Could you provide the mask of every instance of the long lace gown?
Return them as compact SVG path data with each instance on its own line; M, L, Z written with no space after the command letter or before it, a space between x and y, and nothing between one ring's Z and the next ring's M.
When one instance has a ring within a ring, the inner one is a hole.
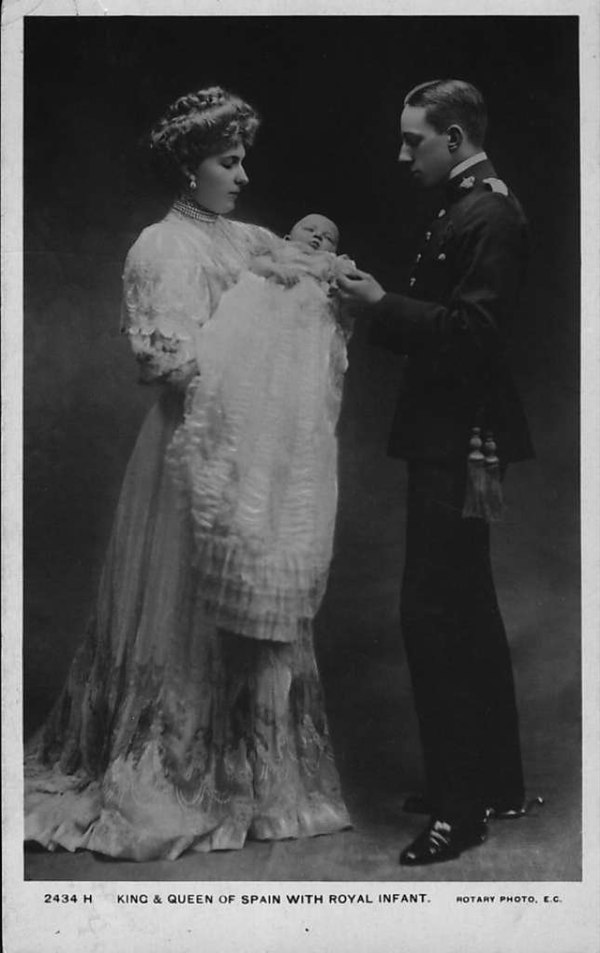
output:
M114 857L141 860L178 857L184 850L241 849L246 839L283 839L335 832L350 826L332 754L309 617L300 621L294 641L279 641L271 630L265 638L251 638L218 628L207 606L203 575L198 565L190 505L168 459L174 433L182 425L186 374L201 348L203 327L214 316L223 292L234 285L265 237L258 228L201 213L177 202L162 222L145 229L129 253L124 274L124 326L146 379L164 380L167 386L144 422L126 472L94 610L64 688L47 721L27 745L25 769L25 837L51 849L88 849Z

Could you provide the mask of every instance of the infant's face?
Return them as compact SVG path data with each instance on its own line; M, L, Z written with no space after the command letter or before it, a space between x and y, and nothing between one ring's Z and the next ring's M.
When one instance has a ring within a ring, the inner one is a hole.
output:
M319 214L311 213L296 223L292 228L289 234L290 240L300 245L309 252L325 251L336 252L339 240L339 231L334 222Z

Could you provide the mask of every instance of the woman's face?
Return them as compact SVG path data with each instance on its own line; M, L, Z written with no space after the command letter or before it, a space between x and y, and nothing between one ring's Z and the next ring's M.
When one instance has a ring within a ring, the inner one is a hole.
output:
M201 206L215 213L222 214L231 211L235 206L237 197L242 189L249 181L242 164L246 154L244 145L238 144L229 147L226 151L206 158L202 161L194 172L196 187L191 191L196 202Z

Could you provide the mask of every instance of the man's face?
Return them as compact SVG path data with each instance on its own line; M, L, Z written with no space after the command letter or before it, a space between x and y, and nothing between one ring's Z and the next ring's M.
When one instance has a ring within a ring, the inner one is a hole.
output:
M425 189L435 186L446 178L453 165L453 158L449 148L449 140L447 132L439 133L426 121L426 108L406 106L401 114L401 130L402 144L398 159L400 163L407 166L414 180Z

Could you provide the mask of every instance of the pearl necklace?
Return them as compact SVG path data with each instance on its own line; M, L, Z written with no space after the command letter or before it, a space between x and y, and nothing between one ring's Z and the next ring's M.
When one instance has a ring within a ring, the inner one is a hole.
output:
M213 223L219 218L218 214L203 208L183 197L176 200L172 206L174 210L185 216L202 222Z

